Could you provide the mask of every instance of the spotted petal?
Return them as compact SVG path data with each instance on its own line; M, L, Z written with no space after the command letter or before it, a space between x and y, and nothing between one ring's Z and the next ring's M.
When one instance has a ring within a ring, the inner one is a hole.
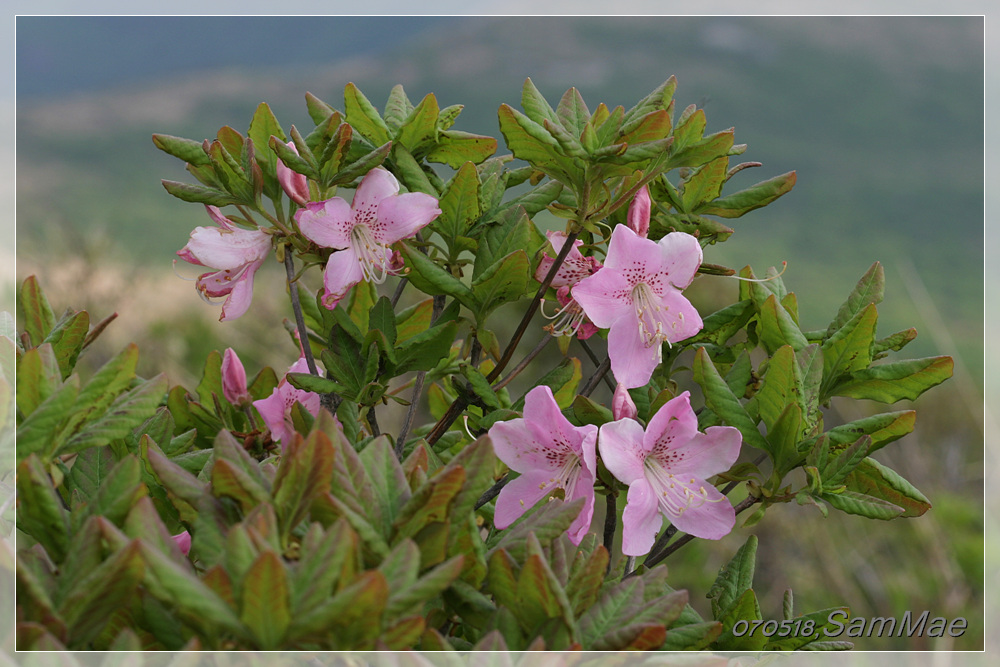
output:
M623 512L623 528L622 551L626 556L639 556L649 553L655 541L655 536L662 526L662 519L659 512L656 492L648 481L641 479L630 485L627 496L627 504Z
M386 198L379 203L376 221L369 224L373 238L378 242L389 245L403 239L413 237L423 228L441 214L437 199L425 193L407 193Z
M351 242L351 231L355 224L355 218L350 206L345 200L338 196L321 202L310 202L296 213L295 218L300 230L306 237L322 247L341 249L349 246Z

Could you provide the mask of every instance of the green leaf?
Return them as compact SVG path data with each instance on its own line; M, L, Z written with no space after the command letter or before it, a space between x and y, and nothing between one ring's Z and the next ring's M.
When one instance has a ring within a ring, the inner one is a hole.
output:
M401 126L396 136L396 141L406 147L411 154L418 155L429 147L434 145L439 113L438 103L433 93L429 93L423 99L410 113Z
M369 331L379 330L384 334L390 345L395 345L397 337L395 315L390 301L387 297L382 296L371 309L369 313Z
M313 610L293 619L288 632L288 641L316 638L332 643L333 648L342 650L371 648L368 644L378 635L389 595L388 583L380 571L372 570L364 574Z
M492 137L454 130L443 130L438 133L437 145L428 152L425 159L429 162L446 164L451 167L457 169L467 162L479 164L495 153L497 149L497 140Z
M530 262L524 250L517 250L498 261L482 272L472 283L472 293L476 303L475 314L478 324L484 322L492 311L504 304L518 299L527 293L530 277Z
M830 394L854 398L875 400L885 403L893 403L903 399L914 400L928 389L939 384L952 376L954 364L953 358L946 356L901 361L875 366L855 372L831 390Z
M717 158L728 154L733 147L733 130L729 129L706 137L688 145L679 145L679 139L675 139L674 152L667 163L667 168L672 168L698 166ZM677 128L675 128L674 137L677 138ZM697 113L703 113L700 109Z
M51 344L43 344L27 351L17 360L15 383L16 389L16 403L18 411L26 417L35 411L41 403L51 396L62 384L58 362Z
M70 518L40 460L34 454L18 463L16 479L16 486L18 501L17 528L42 544L51 559L57 564L62 562L66 554L69 542Z
M345 519L340 519L323 534L319 543L310 542L308 536L302 544L302 554L297 568L293 570L290 585L290 607L295 616L299 616L321 604L332 595L336 585L342 586L353 577L354 560L359 544L359 538L352 530Z
M707 596L710 598L713 617L719 619L752 587L755 568L756 553L758 541L756 536L751 535L733 557L720 571Z
M116 552L95 569L80 578L59 607L59 614L66 622L71 640L70 647L85 648L96 637L119 609L127 608L132 598L137 592L137 588L145 573L138 541L133 541Z
M63 380L67 378L73 370L88 333L90 321L89 314L85 311L76 312L72 317L61 319L49 333L43 341L51 344L60 368Z
M442 213L431 225L445 240L450 251L457 255L456 243L459 237L466 236L473 223L479 218L481 211L478 176L474 165L470 162L464 162L450 182L439 201Z
M79 391L79 377L74 375L63 383L36 408L31 413L17 428L16 447L16 456L19 461L32 454L38 454L47 460L63 443L58 437L59 430L66 418L67 412L75 402Z
M664 642L659 649L663 651L686 651L703 649L717 639L723 630L722 624L716 621L707 621L671 627L668 631Z
M767 638L760 632L737 637L733 633L734 625L741 620L761 620L762 616L756 595L752 589L747 589L733 602L728 611L720 620L723 626L723 631L713 645L717 650L734 651L760 651L767 642Z
M67 479L68 490L79 492L83 498L91 498L95 496L98 490L108 477L110 471L115 464L115 460L109 448L91 448L82 452L75 459Z
M528 536L533 533L543 546L562 535L577 517L583 506L584 499L580 498L570 502L565 502L555 499L540 504L538 508L501 533L501 537L489 551L487 558L500 549L505 549L517 562L523 562L526 557Z
M218 189L202 185L190 184L167 180L162 180L161 183L168 193L177 198L187 202L199 203L221 207L232 204L247 203L243 198Z
M484 406L489 409L494 410L502 408L501 404L489 382L483 374L476 368L469 364L462 364L461 368L461 372L468 382L474 395L479 398Z
M535 86L529 77L526 79L522 87L522 92L521 103L527 117L539 125L545 120L555 122L559 122L559 117L546 100L542 94Z
M475 300L470 289L457 278L439 266L432 260L422 253L406 244L402 244L401 249L406 265L410 271L406 274L411 283L420 290L429 295L446 295L454 297L470 308L475 304Z
M574 87L566 91L557 106L556 114L561 125L569 132L579 137L590 119L591 114L579 91Z
M273 484L273 501L284 541L307 515L315 498L330 487L333 475L334 448L329 439L324 433L314 430L306 439L295 439L284 446L282 457Z
M352 83L347 83L344 94L346 119L354 129L367 138L375 145L380 145L390 142L392 138L388 128L376 109L358 88Z
M139 459L133 455L128 455L117 463L110 471L94 496L90 497L87 509L87 514L95 516L103 516L116 525L121 526L133 505L147 493L141 481L141 473Z
M700 385L704 393L707 406L728 424L734 426L740 430L745 443L766 451L770 451L770 446L757 429L756 423L752 420L716 369L704 348L699 348L696 354L693 367L694 381Z
M867 369L871 362L871 355L878 315L874 304L870 304L857 312L847 323L834 332L822 345L823 355L823 381L820 392L823 397L842 375Z
M396 375L415 370L429 371L448 356L452 344L457 334L458 324L454 321L450 321L443 324L430 328L425 329L400 343L396 349L396 364L394 372Z
M609 422L614 421L612 411L604 406L596 403L588 397L578 395L573 401L571 408L579 426L590 424L600 426Z
M125 437L133 429L153 414L163 399L168 385L166 376L162 374L150 380L144 381L130 391L118 397L99 418L90 422L78 433L57 448L56 453L63 454L76 452L92 446L104 445L115 439Z
M44 340L51 330L55 322L55 316L35 276L29 276L22 284L19 291L17 306L23 325L24 331L28 333L33 345L37 346Z
M539 124L503 103L498 112L500 128L508 147L516 157L525 161L564 183L573 183L581 170L572 160L561 155L561 145Z
M791 316L779 301L776 295L772 294L760 306L758 316L760 322L759 333L761 342L770 355L783 345L791 345L795 352L804 349L809 343Z
M274 136L284 143L287 139L279 123L269 107L266 103L261 102L256 109L248 130L248 137L252 142L255 149L254 158L264 177L264 189L269 197L277 197L281 192L277 179L277 173L276 169L277 157L274 151L268 149L270 138Z
M280 557L272 551L263 551L249 569L243 581L241 620L253 633L260 649L271 650L280 647L291 620L289 605L288 586L285 566Z
M883 267L879 262L875 262L861 278L846 300L840 307L836 316L827 329L827 336L831 335L846 324L868 305L880 303L884 296L885 275Z
M147 447L146 458L161 485L173 495L195 507L206 490L206 485L178 463L167 458L156 445L152 444ZM101 452L106 450L102 448L83 451L73 469L79 465L79 461L92 452Z
M756 184L744 190L709 201L695 209L695 212L705 215L714 215L724 218L737 218L751 211L769 204L788 192L793 188L796 182L796 171L791 171Z
M432 600L443 592L462 572L464 556L460 555L446 561L435 567L422 577L404 587L395 587L390 594L386 608L386 613L389 618L399 617L409 612L419 612L420 606Z
M381 535L388 539L392 532L392 524L401 507L411 496L404 472L390 445L387 437L380 437L370 442L358 456L367 474L369 487L374 499L373 506L366 508L367 515L380 530Z
M162 151L192 165L198 166L210 164L210 160L204 151L202 142L163 134L153 134L152 138L155 146Z
M597 602L580 617L579 624L582 643L589 650L600 650L601 640L607 634L626 624L639 611L643 603L643 590L642 581L637 577L632 577L606 588Z
M699 210L699 204L710 201L718 197L725 179L728 166L728 156L722 156L711 161L700 168L684 181L684 187L682 195L682 212L704 212Z
M823 493L820 497L835 508L846 513L873 519L888 520L901 516L904 512L903 508L883 499L849 490L838 493Z
M917 489L893 470L870 458L866 458L845 478L845 484L849 490L884 500L905 510L900 516L910 517L923 515L932 506L927 498Z

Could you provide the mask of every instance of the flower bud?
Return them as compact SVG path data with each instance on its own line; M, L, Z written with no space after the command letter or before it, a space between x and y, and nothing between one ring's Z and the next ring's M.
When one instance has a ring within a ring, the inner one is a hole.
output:
M305 176L294 171L287 167L279 158L276 164L277 180L287 195L300 206L304 207L310 199L308 180ZM288 142L287 146L298 154L294 142Z
M629 208L627 216L627 226L641 237L646 238L648 234L651 212L651 199L649 193L648 186L644 185L636 194Z
M172 536L172 538L179 547L181 551L185 556L189 554L191 547L192 539L188 531L183 531L182 533Z
M241 406L250 401L245 370L238 356L231 348L227 348L224 354L221 368L223 393L227 401L234 406Z
M638 415L637 409L626 387L619 382L613 396L612 409L613 416L615 420L628 419L636 420Z

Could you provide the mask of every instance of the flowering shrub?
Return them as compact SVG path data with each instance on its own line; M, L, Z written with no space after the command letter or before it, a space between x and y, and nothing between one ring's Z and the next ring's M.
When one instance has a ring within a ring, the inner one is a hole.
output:
M871 455L913 430L913 411L888 412L827 429L823 409L834 395L889 403L914 398L951 375L949 357L881 362L916 336L912 329L879 339L875 330L885 277L877 262L858 282L826 330L806 331L799 326L797 299L774 270L765 279L704 261L734 230L722 223L774 202L796 184L794 171L724 195L728 178L749 165L729 162L744 151L731 130L705 135L705 113L692 105L677 113L673 77L630 108L589 107L573 88L553 108L528 79L519 111L502 104L498 121L509 154L497 156L498 140L451 129L462 106L440 108L433 94L414 105L397 85L380 114L355 85L346 86L342 111L307 94L312 129L283 128L265 103L258 106L245 136L227 126L206 142L154 134L156 147L184 161L197 183L163 182L174 197L205 205L216 226L194 229L180 259L213 269L195 281L203 298L224 297L220 327L252 312L253 274L273 256L285 266L292 322L288 372L260 369L251 380L235 350L211 354L195 389L135 376L138 350L130 345L87 380L75 373L75 361L106 325L71 309L57 319L34 276L22 283L17 351L18 649L664 649L839 649L847 643L822 641L829 609L796 615L789 592L784 617L810 619L811 635L771 637L733 633L737 622L765 619L752 586L757 540L750 534L708 592L712 617L702 617L673 586L663 562L693 539L718 539L756 524L775 506L793 501L879 520L918 516L931 506L916 488ZM713 313L701 313L683 291L699 277L739 281L739 300ZM534 317L550 298L559 304L551 325ZM390 401L407 407L401 423L385 423ZM512 365L525 335L541 341ZM602 381L608 386L608 407L592 399ZM562 222L542 233L543 211ZM540 354L556 338L555 364Z

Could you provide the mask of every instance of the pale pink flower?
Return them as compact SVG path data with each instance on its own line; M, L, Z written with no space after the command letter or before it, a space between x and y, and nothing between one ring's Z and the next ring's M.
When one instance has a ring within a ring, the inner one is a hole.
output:
M188 531L184 530L182 533L172 536L173 541L178 545L183 555L188 555L191 549L192 539Z
M601 425L599 443L602 462L614 476L629 487L623 518L623 554L638 557L649 552L662 525L661 513L678 529L700 538L719 539L731 531L735 523L735 510L724 495L705 480L714 475L729 470L739 456L742 437L737 429L725 426L710 427L703 434L697 430L697 418L690 406L689 393L685 392L663 405L651 419L645 432L639 422L628 418Z
M578 427L572 425L561 412L549 386L541 385L529 391L525 399L524 417L494 424L488 432L498 458L521 475L503 487L497 500L494 522L498 529L506 528L539 501L558 488L563 489L566 502L584 497L585 503L580 513L569 528L569 538L578 545L590 527L595 502L594 485L596 473L596 443L598 428L593 425Z
M310 199L310 194L308 180L305 176L294 171L286 166L279 157L276 164L276 171L277 179L282 188L290 199L294 201L300 206L304 207ZM287 146L298 155L298 152L294 142L288 142Z
M248 402L251 398L248 390L246 373L241 361L232 348L227 348L223 356L221 368L223 394L227 401L234 406L241 406Z
M270 396L253 402L271 433L272 441L280 442L284 445L288 443L295 433L291 412L296 402L301 404L313 417L318 416L321 407L319 394L295 388L287 381L287 377L283 377ZM288 369L287 373L309 373L308 364L304 356Z
M627 226L643 238L646 238L649 231L652 201L646 184L636 194L629 208L627 216Z
M601 263L595 258L582 255L579 248L582 244L582 240L576 240L559 268L550 284L557 289L557 299L561 306L554 316L542 315L555 321L544 328L554 336L576 336L581 339L588 338L597 332L597 328L587 320L584 311L572 296L572 287L582 279L596 273L601 267ZM542 283L556 259L544 253L535 272L535 279ZM561 252L567 238L565 232L549 231L547 237L556 256Z
M393 175L384 169L376 168L369 172L361 182L350 205L342 198L336 197L320 202L310 202L294 216L304 236L321 246L341 250L330 255L324 274L324 306L332 309L351 287L364 280L380 284L396 270L390 245L412 236L442 213L436 198L423 193L399 194L400 185Z
M643 386L648 383L653 371L662 359L662 344L680 341L697 333L704 326L698 312L680 292L690 284L702 261L702 251L696 237L680 232L669 233L658 242L642 238L627 226L619 225L613 231L603 268L595 274L580 281L573 289L573 296L596 326L609 329L608 346L612 372L617 380L628 388Z
M176 254L186 261L196 265L214 267L216 271L203 274L196 280L196 287L206 300L210 297L226 297L219 320L226 321L236 319L246 312L251 302L254 275L271 251L271 236L263 231L243 229L230 222L216 206L205 206L209 214L219 227L197 227L191 233L189 242Z

